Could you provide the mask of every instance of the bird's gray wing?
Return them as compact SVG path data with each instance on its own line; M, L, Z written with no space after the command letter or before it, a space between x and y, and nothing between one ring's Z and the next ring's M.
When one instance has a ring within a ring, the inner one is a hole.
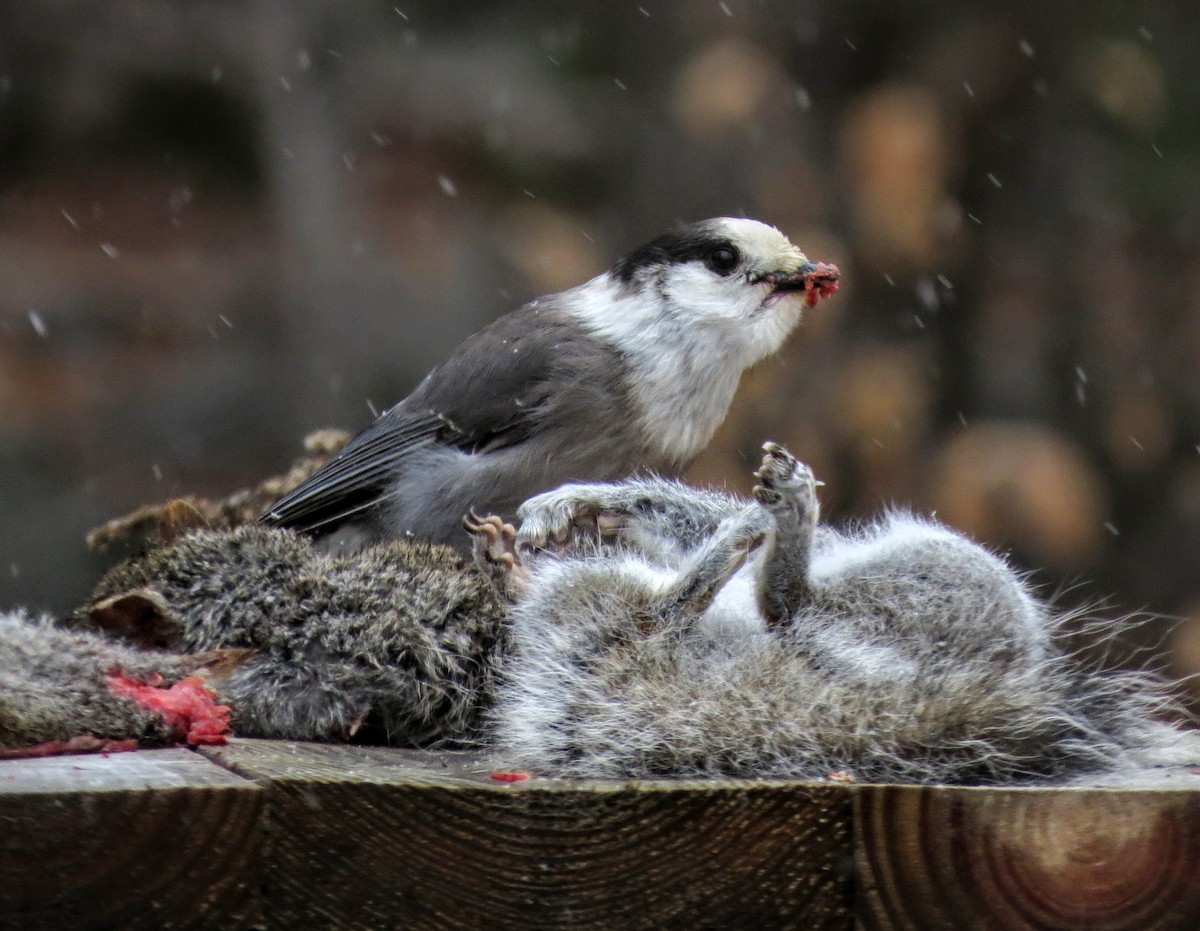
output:
M341 520L378 503L413 451L436 444L479 455L523 442L547 427L567 396L579 395L569 384L589 381L587 369L599 364L611 369L610 351L553 311L528 307L504 316L463 343L446 361L432 371L410 396L357 435L342 451L261 517L260 521L309 531Z
M592 380L583 360L600 361L611 367L607 349L557 313L529 306L503 317L465 342L415 390L402 406L437 414L444 422L438 440L470 453L484 453L523 442L544 429L576 383Z
M341 520L373 505L402 460L414 450L435 442L444 421L432 413L414 415L393 408L352 439L343 449L305 481L283 497L259 518L259 522L302 530L313 530Z

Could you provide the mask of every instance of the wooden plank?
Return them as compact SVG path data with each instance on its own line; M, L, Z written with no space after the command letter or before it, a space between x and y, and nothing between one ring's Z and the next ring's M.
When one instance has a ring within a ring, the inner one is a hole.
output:
M571 782L541 779L503 785L490 779L488 765L481 756L279 742L238 740L205 753L267 787L271 833L266 865L267 907L273 926L360 928L700 928L850 928L851 918L850 794L845 786L722 781L631 783Z
M29 929L243 928L261 926L260 866L263 849L262 817L265 793L258 787L190 751L167 749L100 755L82 755L0 761L0 928Z
M1200 779L1176 780L1177 788L1049 788L1003 789L891 786L859 787L855 803L855 856L858 869L857 916L861 929L977 929L1176 929L1192 931L1200 927L1200 791Z

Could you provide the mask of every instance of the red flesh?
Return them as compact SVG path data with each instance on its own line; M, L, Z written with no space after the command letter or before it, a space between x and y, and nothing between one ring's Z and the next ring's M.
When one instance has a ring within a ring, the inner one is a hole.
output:
M531 778L530 774L522 772L503 772L495 771L490 774L490 778L494 781L504 783L512 783L525 781Z
M71 754L99 752L104 754L137 750L137 743L136 739L115 740L103 739L88 735L81 735L65 741L50 741L26 747L16 748L0 748L0 759L35 758Z
M815 307L819 299L829 297L838 290L839 286L840 271L836 265L817 262L815 270L806 275L804 283L806 302L809 307Z
M155 675L148 684L131 679L119 671L108 677L108 687L114 694L135 700L145 709L161 715L164 721L172 730L175 740L191 746L225 744L231 731L229 722L230 708L217 704L214 693L205 687L201 679L193 677L182 680L167 688L162 687L162 676Z

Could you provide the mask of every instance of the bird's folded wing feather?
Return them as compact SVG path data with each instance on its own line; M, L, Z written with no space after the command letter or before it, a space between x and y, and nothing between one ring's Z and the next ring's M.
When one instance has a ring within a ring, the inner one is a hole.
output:
M541 429L554 402L552 389L555 371L571 365L571 358L587 338L552 314L536 314L525 309L502 318L461 345L449 359L433 371L410 396L359 434L338 454L261 517L262 522L308 530L333 523L374 505L414 451L438 444L479 455L525 441Z
M469 453L484 453L523 442L545 427L547 414L560 404L561 390L574 380L575 359L583 353L596 354L596 343L556 315L526 308L501 318L465 342L415 390L403 405L439 414L446 423L438 439Z
M394 474L398 464L415 449L424 447L435 441L444 421L432 413L415 416L395 416L399 411L393 410L383 415L349 442L340 452L305 481L282 498L259 518L260 522L310 531L372 506L389 477Z

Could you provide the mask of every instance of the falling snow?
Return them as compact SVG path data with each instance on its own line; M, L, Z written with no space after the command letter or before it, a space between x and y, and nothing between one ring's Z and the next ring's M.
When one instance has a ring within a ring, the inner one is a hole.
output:
M936 311L940 305L940 299L934 282L928 278L922 277L917 280L914 288L917 298L928 311Z
M37 335L43 339L47 337L48 333L48 328L43 318L37 310L31 309L28 312L28 318L32 327Z
M1123 525L1109 565L1080 565L1101 586L1115 588L1147 562L1144 547L1200 463L1190 394L1197 336L1185 326L1198 261L1186 198L1170 199L1192 169L1177 125L1189 86L1187 37L1160 10L1104 21L1064 5L1051 21L913 6L911 31L858 34L856 17L787 5L714 0L676 6L648 2L619 10L528 5L423 30L426 8L384 5L365 18L347 5L280 5L278 20L240 4L216 4L192 37L175 4L152 4L158 26L139 31L138 56L117 61L103 44L138 5L78 29L81 38L11 35L0 88L35 133L4 217L14 250L13 283L0 335L55 377L80 363L97 385L128 352L150 361L169 338L180 365L147 372L163 390L163 414L137 438L145 458L131 480L165 482L163 468L146 460L191 451L193 429L223 436L234 408L243 423L284 408L279 379L241 371L265 333L297 328L281 346L305 391L339 393L346 409L325 408L348 426L361 424L365 394L425 372L443 322L457 333L538 293L524 268L470 283L444 272L513 242L555 273L554 288L582 281L667 221L725 212L759 215L800 236L806 253L852 257L865 306L841 304L855 340L814 325L794 342L836 366L900 329L905 337L864 370L892 373L855 390L889 391L936 356L939 380L910 389L942 425L984 433L996 412L1016 412L1080 450L1103 493L1096 509L1060 512L1103 543ZM88 463L101 462L125 420L120 384L91 406L56 404L66 424L89 412ZM326 312L333 294L346 311L321 366L305 314ZM1146 299L1134 306L1102 282L1134 256ZM233 373L200 419L174 417L194 384L216 384ZM59 74L95 74L98 92L85 96L80 132L57 132L55 121L78 112L78 88ZM0 577L27 565L21 585L32 585L42 553L0 553ZM875 500L870 475L838 488L847 510ZM1082 218L1098 218L1086 231L1086 249L1059 249L1053 238ZM777 368L780 396L798 396L809 387L790 365ZM897 444L935 462L940 433ZM57 10L65 37L71 5L0 0L16 8ZM915 479L897 466L883 491L906 495ZM814 437L815 461L834 461L837 438ZM813 422L840 422L832 390ZM42 406L40 371L17 386ZM864 416L855 437L892 436ZM205 131L172 135L172 120L183 116ZM1161 475L1168 490L1151 502L1141 491ZM126 107L127 87L156 103L156 107ZM200 113L172 113L198 89ZM1179 573L1170 545L1163 546L1164 573ZM680 118L686 104L700 112L694 126ZM963 36L996 54L971 55ZM87 140L113 141L100 159ZM727 58L747 67L703 69ZM949 322L953 339L928 339Z

